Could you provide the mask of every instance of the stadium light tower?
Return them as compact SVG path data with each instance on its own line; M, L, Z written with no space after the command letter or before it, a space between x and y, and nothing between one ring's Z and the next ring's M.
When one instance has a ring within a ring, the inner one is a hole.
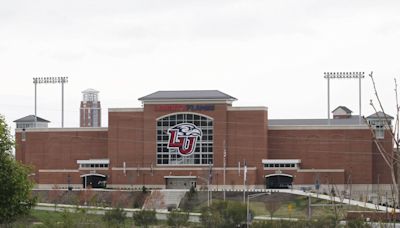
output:
M364 72L324 72L324 78L328 79L327 80L327 86L328 92L327 90L328 96L328 125L332 124L331 123L330 116L330 79L358 79L359 81L359 123L361 126L361 119L362 121L361 114L361 79L365 77L364 74Z
M55 83L61 84L62 106L61 117L61 121L62 129L64 126L64 83L67 83L68 81L68 77L34 77L33 80L35 91L35 128L37 125L37 84L57 84Z

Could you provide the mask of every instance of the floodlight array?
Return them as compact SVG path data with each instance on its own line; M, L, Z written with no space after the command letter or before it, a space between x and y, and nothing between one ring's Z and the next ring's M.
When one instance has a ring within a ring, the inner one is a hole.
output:
M33 78L33 83L37 84L56 83L67 83L68 81L68 77L37 77Z
M324 78L345 78L343 79L352 78L364 78L364 72L324 72Z

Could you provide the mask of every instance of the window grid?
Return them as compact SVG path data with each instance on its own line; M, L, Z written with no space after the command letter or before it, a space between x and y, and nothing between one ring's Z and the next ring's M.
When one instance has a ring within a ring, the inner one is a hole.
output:
M157 164L162 165L207 165L213 163L213 123L212 119L203 116L190 113L182 113L178 114L173 114L165 117L157 121ZM169 140L168 129L176 125L183 123L190 123L195 125L202 130L202 136L201 140L197 140L195 151L191 155L187 156L183 156L178 153L177 149L172 149L167 148L168 142Z
M291 163L279 164L273 163L275 164L266 163L265 165L264 163L264 168L296 168L297 166L297 164Z
M90 164L80 164L80 168L108 168L109 166L109 164L98 164L92 163Z

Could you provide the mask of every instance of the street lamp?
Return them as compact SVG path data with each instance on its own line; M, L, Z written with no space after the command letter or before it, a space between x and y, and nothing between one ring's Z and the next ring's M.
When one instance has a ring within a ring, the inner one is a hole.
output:
M269 195L272 193L268 192L263 192L265 193L260 193L249 195L247 197L247 203L246 224L247 228L249 227L250 220L249 207L249 199L257 198L257 197L265 195Z

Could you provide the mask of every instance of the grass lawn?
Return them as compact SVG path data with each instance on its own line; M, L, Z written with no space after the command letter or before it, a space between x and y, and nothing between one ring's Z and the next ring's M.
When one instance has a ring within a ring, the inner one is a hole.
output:
M308 216L308 198L304 196L299 196L281 193L274 193L271 195L261 196L250 200L250 208L255 214L255 216L270 216L269 212L266 208L266 204L277 199L279 202L277 208L272 217L293 218L306 219ZM193 206L191 212L200 212L202 207L207 207L207 192L201 192L199 191L194 199L189 203ZM333 206L326 206L322 207L312 207L312 218L318 218L335 215L335 211ZM366 211L367 209L355 206L339 205L336 204L337 212L339 218L344 218L348 210L357 211ZM239 192L233 193L228 193L227 191L226 199L236 201L243 202L243 194ZM213 192L213 203L223 199L222 192ZM330 204L330 201L312 198L311 200L311 204ZM183 204L187 204L188 198L183 199ZM291 210L289 210L289 205L290 203Z
M95 228L104 227L110 227L102 220L103 216L101 215L87 214L82 212L78 212L74 213L70 212L56 212L37 210L32 210L31 214L20 219L11 226L14 227L97 227ZM126 218L124 227L132 227L133 223L133 218Z
M306 219L308 216L308 198L304 196L295 196L285 200L286 196L278 196L276 197L281 198L278 209L273 213L273 217L293 218ZM335 215L335 209L333 205L330 201L312 198L311 200L311 204L325 204L328 206L316 206L318 207L311 206L312 218L317 218ZM267 208L266 204L268 204L268 197L267 199L250 201L250 209L254 211L256 216L270 216L270 213ZM367 209L355 206L342 205L336 204L336 212L339 218L344 218L347 211L366 211ZM275 198L274 194L270 197Z

